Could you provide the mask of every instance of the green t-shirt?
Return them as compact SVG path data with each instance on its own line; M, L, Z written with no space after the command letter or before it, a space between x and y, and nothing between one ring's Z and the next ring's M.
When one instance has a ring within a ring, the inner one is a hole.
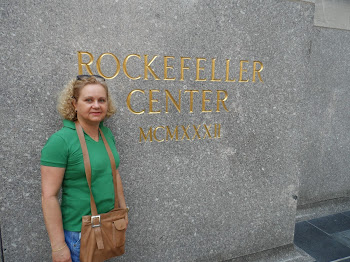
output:
M62 196L61 209L64 229L70 231L81 231L82 216L87 215L91 215L90 200L90 194L86 178L84 166L83 156L78 136L76 131L74 122L67 120L63 120L64 127L50 137L41 152L41 165L48 166L65 168L65 172L62 184ZM102 139L100 134L98 142L94 141L91 137L84 132L86 142L89 154L92 174L92 190L97 208L99 214L108 212L114 208L114 191L113 180L110 161ZM118 153L116 149L114 137L111 131L101 123L100 127L105 136L108 143L114 156L117 169L120 161Z

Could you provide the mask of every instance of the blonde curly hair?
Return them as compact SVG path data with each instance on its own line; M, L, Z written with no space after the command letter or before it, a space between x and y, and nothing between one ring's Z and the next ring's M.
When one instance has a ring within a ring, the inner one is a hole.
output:
M107 111L106 118L108 118L116 112L116 108L112 99L109 93L107 85L104 81L99 81L96 77L92 76L83 79L71 80L65 88L61 92L59 96L58 101L57 108L61 116L65 119L73 121L77 121L77 115L75 109L73 105L73 100L78 100L80 92L83 88L85 86L89 84L99 84L106 90L107 96Z

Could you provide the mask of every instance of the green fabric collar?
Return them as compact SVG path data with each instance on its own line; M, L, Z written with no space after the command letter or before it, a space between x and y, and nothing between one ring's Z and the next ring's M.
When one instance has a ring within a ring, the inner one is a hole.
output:
M75 127L75 123L72 121L65 119L63 121L63 126L66 127L70 128L75 130L76 129ZM101 121L99 125L100 128L104 127L103 126L103 121Z

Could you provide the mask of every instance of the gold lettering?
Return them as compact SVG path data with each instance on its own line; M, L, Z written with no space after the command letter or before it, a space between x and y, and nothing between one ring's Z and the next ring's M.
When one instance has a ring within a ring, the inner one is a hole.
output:
M153 132L154 141L155 140L158 142L163 142L164 140L164 138L161 140L158 139L156 135L156 133L159 128L164 129L166 129L162 126L159 126L155 128Z
M210 102L210 100L206 99L206 93L212 93L212 91L210 90L202 90L202 112L212 112L212 110L206 110L205 108L205 104L206 102Z
M220 133L221 125L219 124L215 124L214 128L215 134L214 138L215 137L216 138L220 138Z
M134 114L142 114L146 111L144 110L138 112L134 110L133 109L131 106L130 102L131 98L132 95L137 92L140 92L144 94L146 93L144 91L139 89L134 89L136 90L133 90L128 94L126 102L127 104L127 106L130 112L132 112Z
M160 80L160 79L155 73L150 66L157 57L157 55L153 57L151 61L148 64L148 55L144 55L144 79L147 80L148 80L148 71L152 74L155 79L156 80Z
M209 80L215 82L219 82L222 80L220 79L215 79L215 63L216 59L214 58L212 58L212 65L211 80Z
M153 99L153 92L158 93L161 91L157 90L152 90L152 88L149 92L149 114L154 114L162 112L160 111L153 111L153 103L158 103L158 100L157 99Z
M193 113L193 93L198 93L198 90L185 90L185 93L189 92L190 94L190 113Z
M195 130L195 134L192 139L193 141L197 135L198 139L201 139L200 134L199 136L198 130L200 126L199 124L197 128L194 124L193 126L194 130Z
M139 141L141 144L142 136L146 142L149 135L150 142L152 142L152 127L150 127L148 132L147 133L147 137L145 134L142 128L140 127L139 126L140 132L140 139Z
M88 52L78 51L78 74L81 75L83 74L83 68L82 70L83 64L86 68L86 69L90 75L93 75L92 70L91 72L90 66L93 62L93 58L94 59L92 54ZM82 55L85 54L89 56L89 61L87 63L83 63Z
M181 90L179 90L179 99L177 104L175 100L168 90L165 90L166 98L166 113L168 113L168 98L170 98L170 99L178 111L179 112L181 112Z
M190 126L188 125L186 129L185 128L183 125L181 126L184 132L182 137L181 140L183 140L186 135L188 141L189 139L190 141L190 138L187 132L187 130L188 130Z
M263 65L262 62L258 61L254 61L253 66L253 80L251 81L255 82L255 73L257 73L260 81L263 82L262 78L261 77L260 73L263 69ZM260 69L258 70L256 70L256 64L260 64Z
M168 141L168 137L170 136L170 140L174 140L173 139L175 135L176 141L178 141L178 126L176 126L173 134L171 134L171 132L168 126L166 126L166 141Z
M181 72L180 81L184 81L184 72L185 68L187 71L189 68L190 67L185 67L184 64L184 60L186 59L190 60L192 58L188 57L182 57L180 58L181 60L181 68L180 66Z
M229 79L230 61L230 59L226 59L226 75L225 82L234 82L236 81L235 78L231 79Z
M175 126L172 133L170 126L158 126L154 128L151 125L148 130L141 127L139 127L140 132L139 141L140 143L149 141L150 142L156 141L158 142L171 141L176 140L174 141L179 141L179 126ZM183 134L181 140L185 139L194 141L196 138L201 139L210 139L221 138L221 124L214 124L214 132L211 131L212 124L203 124L203 131L205 131L204 136L201 137L200 135L202 129L200 129L201 125L197 126L193 124L186 126L182 125ZM191 132L187 132L192 125L194 132L194 134L191 140L190 136ZM159 138L157 131L160 129L164 130L161 133ZM164 133L165 130L165 135Z
M111 79L115 78L118 74L120 70L120 63L118 59L114 54L110 53L102 53L97 60L96 66L99 74L106 79ZM116 70L114 74L110 77L107 76L102 73L101 68L101 61L104 56L106 56L109 55L113 57L116 62Z
M200 67L200 61L206 61L206 59L204 58L196 58L196 77L195 81L206 81L206 78L202 79L200 77L200 71L204 71L205 68L204 67Z
M174 69L173 66L168 66L168 59L171 58L169 59L173 59L176 57L172 56L164 56L164 80L175 80L175 77L171 78L168 78L167 72L169 72L166 70L170 69Z
M217 108L216 112L220 112L220 101L221 101L224 108L227 112L229 112L225 104L226 99L227 101L228 95L227 91L223 90L217 90ZM222 93L226 94L225 95L224 99L220 99L220 94Z
M250 80L248 79L244 80L242 79L243 77L243 72L247 72L247 69L243 69L244 63L248 63L250 61L246 60L241 60L240 63L240 71L239 78L239 82L247 82Z
M211 139L211 136L209 130L211 127L211 126L210 124L208 128L206 124L204 124L204 129L205 127L206 132L203 138L204 140L207 135L209 139L210 137Z
M129 55L124 59L123 64L123 70L125 75L129 78L133 80L137 80L137 79L141 78L141 75L140 75L136 77L129 76L131 75L128 73L126 65L127 65L128 60L132 57L136 57L140 59L141 59L140 55L136 54L131 54Z

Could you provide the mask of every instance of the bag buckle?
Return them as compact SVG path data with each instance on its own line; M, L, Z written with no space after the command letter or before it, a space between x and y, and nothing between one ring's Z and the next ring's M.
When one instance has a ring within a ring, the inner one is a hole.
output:
M92 228L99 227L101 226L101 220L100 215L96 215L98 216L91 216L91 220ZM95 225L93 222L95 218L98 218L99 221L98 224Z

